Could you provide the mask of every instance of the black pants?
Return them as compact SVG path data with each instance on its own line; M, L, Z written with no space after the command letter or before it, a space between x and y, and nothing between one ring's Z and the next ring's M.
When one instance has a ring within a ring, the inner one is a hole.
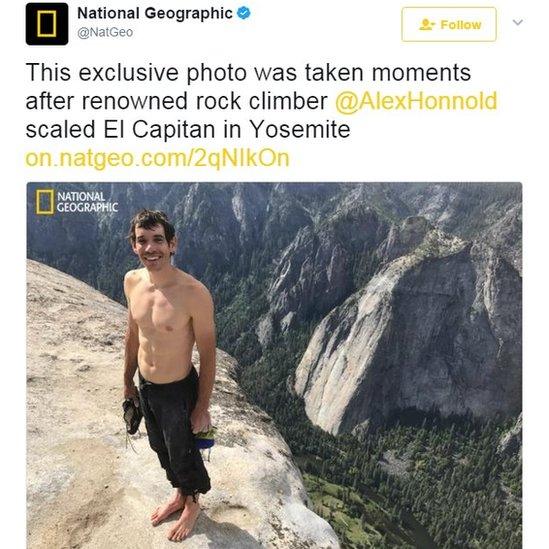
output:
M210 488L210 480L199 451L195 444L190 421L190 416L198 397L198 374L193 366L188 376L182 380L164 384L156 384L144 379L139 372L139 393L142 410L146 425L150 446L157 454L168 479L174 487L180 488L183 495L192 495L196 501L196 493L206 493Z

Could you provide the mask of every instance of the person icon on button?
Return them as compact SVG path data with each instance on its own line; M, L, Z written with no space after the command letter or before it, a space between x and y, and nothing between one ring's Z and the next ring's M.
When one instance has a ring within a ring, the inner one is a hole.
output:
M424 31L428 31L432 30L432 29L435 24L435 23L430 21L428 18L424 18L420 27L419 26L419 30Z

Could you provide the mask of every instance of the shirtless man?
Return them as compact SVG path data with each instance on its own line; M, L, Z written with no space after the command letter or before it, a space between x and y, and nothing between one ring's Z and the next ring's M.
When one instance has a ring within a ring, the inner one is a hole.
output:
M206 493L210 488L210 481L199 451L194 444L194 434L210 429L211 421L208 409L215 376L215 330L212 298L206 287L188 274L172 266L171 257L175 252L177 242L174 229L163 212L142 210L131 221L129 235L133 250L145 268L129 271L124 278L124 289L128 305L128 324L125 339L124 398L138 399L144 415L150 446L156 452L168 478L175 490L171 500L152 511L151 520L154 527L174 512L182 509L182 514L168 534L169 540L180 541L189 535L199 514L198 493ZM201 359L199 377L191 362L192 349L195 342ZM139 368L139 393L132 379Z

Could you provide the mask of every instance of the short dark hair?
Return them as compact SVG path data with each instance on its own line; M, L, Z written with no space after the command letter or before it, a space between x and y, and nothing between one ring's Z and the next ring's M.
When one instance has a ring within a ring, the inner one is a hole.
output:
M134 245L136 241L135 228L143 228L149 230L158 225L161 225L164 229L165 236L167 241L170 242L175 238L175 228L168 220L167 216L163 211L142 209L131 220L128 234L128 238Z

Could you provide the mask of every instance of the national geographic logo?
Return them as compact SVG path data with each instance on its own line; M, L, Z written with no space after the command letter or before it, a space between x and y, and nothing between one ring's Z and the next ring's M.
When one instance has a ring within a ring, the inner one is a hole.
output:
M35 196L35 211L36 215L53 215L56 213L83 213L98 212L117 213L119 203L106 200L102 191L56 191L53 189L36 189Z
M68 5L65 3L28 3L26 6L26 44L31 45L66 45L68 42Z
M36 189L35 206L35 211L37 215L53 215L55 210L55 198L53 189Z

